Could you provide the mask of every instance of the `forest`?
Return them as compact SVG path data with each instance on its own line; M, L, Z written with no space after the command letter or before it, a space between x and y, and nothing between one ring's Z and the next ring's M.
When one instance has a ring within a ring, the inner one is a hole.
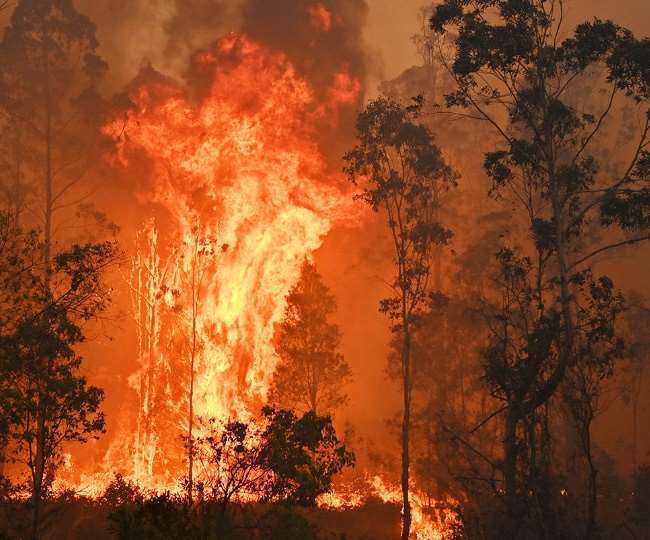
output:
M639 0L0 0L0 540L650 540L650 281L650 4Z

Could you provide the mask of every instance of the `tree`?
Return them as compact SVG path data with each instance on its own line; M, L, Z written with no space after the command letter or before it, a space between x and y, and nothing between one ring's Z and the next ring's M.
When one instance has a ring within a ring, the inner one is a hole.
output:
M407 540L410 534L411 512L409 501L409 432L411 420L411 402L412 380L411 349L412 331L429 300L432 250L437 246L446 244L452 235L438 221L439 195L454 184L455 179L426 127L416 122L423 103L419 99L406 109L391 99L379 98L369 104L359 116L357 123L358 145L344 157L347 163L345 170L354 184L367 180L360 198L375 211L383 213L392 241L396 271L392 286L394 295L382 301L380 308L392 322L392 331L399 336L400 344L403 408L401 441L402 451L402 472L401 479L403 503L402 539Z
M187 323L190 328L189 343L189 368L188 405L187 457L188 461L188 502L192 504L193 484L193 468L194 452L193 448L194 406L194 391L196 363L202 347L198 326L199 320L199 311L201 299L205 293L204 288L204 279L213 262L214 252L213 242L200 236L199 229L196 224L192 230L192 236L188 254L189 262L188 280L189 310Z
M603 252L649 240L648 228L650 167L647 146L650 141L650 40L636 40L632 33L606 20L580 24L571 37L561 40L564 6L562 0L539 0L483 2L479 0L445 0L435 11L431 19L432 29L443 36L456 34L450 50L441 39L438 56L456 82L456 91L446 96L447 104L461 117L479 120L492 127L501 140L501 146L485 155L485 170L492 183L491 194L518 202L527 225L530 240L525 260L536 270L534 284L516 294L533 295L537 315L530 336L537 335L536 349L530 381L536 382L516 409L509 405L506 410L505 485L508 506L517 506L516 455L515 432L548 404L562 386L579 375L580 347L581 288L590 266ZM622 142L619 151L602 168L597 158L601 152L601 141L615 117L617 99L638 112L641 126L630 143ZM601 88L606 96L604 102L598 98ZM593 532L593 527L587 526L586 538Z
M512 249L505 248L497 254L498 268L495 285L500 297L486 312L491 328L488 343L482 353L484 377L492 396L505 405L498 411L504 415L503 459L496 464L503 476L507 514L511 519L502 523L503 529L500 534L517 535L522 531L556 534L565 527L558 520L557 503L565 486L558 485L559 472L550 461L552 455L549 406L529 411L524 407L545 386L549 365L555 365L561 352L561 315L555 307L540 309L536 284L538 280L531 258L518 256ZM585 514L585 535L592 535L595 522L597 486L597 473L591 447L591 426L598 409L598 400L602 391L601 382L613 374L616 361L623 357L623 341L616 329L623 308L623 299L607 277L593 278L590 271L585 271L572 278L576 300L575 349L571 367L561 387L561 401L575 430L578 448L584 455L588 468L588 502ZM576 523L579 510L574 510L571 519Z
M345 445L339 442L330 418L316 415L312 410L298 418L293 412L264 407L260 421L247 423L233 421L221 426L216 421L211 421L211 433L197 440L196 447L205 471L202 483L208 497L219 502L224 515L232 499L244 500L250 498L267 502L279 502L309 506L315 505L317 497L331 489L333 477L344 468L354 464L354 455L346 449Z
M305 262L302 268L301 280L288 294L284 321L279 325L275 338L275 344L280 360L277 367L270 395L270 401L284 408L298 411L330 414L347 401L344 387L350 376L350 369L342 354L338 352L341 337L339 329L328 319L336 310L335 300L323 282L313 263Z
M103 391L91 385L78 372L83 359L73 349L85 339L80 325L99 316L111 300L103 285L103 275L107 267L116 260L117 252L114 243L75 245L67 251L59 253L51 264L46 278L43 270L42 245L35 233L23 233L11 227L4 229L0 270L0 290L2 305L0 320L0 370L2 377L0 388L0 403L3 419L3 437L7 440L16 460L27 463L31 477L31 498L33 514L32 538L39 538L41 502L45 494L45 474L54 469L63 443L71 441L85 442L104 430L104 417L99 408L103 398Z
M93 191L87 187L80 191L82 181L97 154L98 148L96 130L101 102L95 90L95 85L107 69L107 64L95 53L98 45L95 35L95 26L89 19L76 11L71 0L46 0L35 2L23 0L16 5L0 46L0 61L2 65L0 88L7 89L0 104L15 130L16 152L16 182L22 182L21 164L29 154L34 162L29 171L40 178L43 200L36 213L42 220L44 260L49 261L52 257L52 243L57 229L56 214L84 201ZM20 208L24 203L25 186L15 185L12 190L16 205ZM27 141L29 146L21 149Z

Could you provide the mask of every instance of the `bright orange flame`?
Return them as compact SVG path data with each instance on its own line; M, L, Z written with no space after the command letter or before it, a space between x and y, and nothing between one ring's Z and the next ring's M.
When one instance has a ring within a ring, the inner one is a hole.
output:
M145 155L152 167L151 188L143 195L168 211L174 232L161 244L161 233L155 223L148 223L138 237L130 281L136 322L138 326L140 371L130 379L141 400L135 435L128 441L130 425L112 447L107 468L115 468L117 445L131 457L131 466L122 464L133 479L146 487L172 488L183 473L183 446L179 439L187 428L188 397L183 391L189 378L189 333L196 328L195 382L193 404L195 418L250 419L265 400L277 359L272 343L274 326L283 316L286 295L299 279L302 262L314 252L335 223L349 220L359 213L350 196L342 191L343 179L328 174L316 140L318 123L328 120L340 105L353 103L360 93L360 84L345 72L335 75L326 103L316 103L313 91L284 55L272 52L240 35L231 35L219 42L215 50L196 54L193 65L210 84L201 97L190 100L184 92L167 83L156 82L140 87L131 97L135 106L124 119L115 119L104 130L118 142L118 159L125 167L136 155ZM195 281L197 252L202 259L200 284ZM193 284L199 287L195 311L191 297Z
M410 537L415 540L445 540L452 538L453 532L458 524L458 517L452 509L456 501L450 500L440 506L439 501L431 501L423 494L416 490L410 490L410 500L412 520ZM376 497L386 503L402 505L401 487L386 484L380 476L365 479L368 485L361 489L357 485L346 488L341 486L333 492L325 494L319 497L318 502L319 507L337 510L344 510L362 506L371 497Z
M454 526L459 518L449 509L450 504L445 505L442 509L433 507L426 499L422 493L409 489L412 522L411 527L411 538L418 540L445 540L451 537ZM396 486L388 486L378 475L372 479L372 485L377 496L386 502L401 504L401 489Z

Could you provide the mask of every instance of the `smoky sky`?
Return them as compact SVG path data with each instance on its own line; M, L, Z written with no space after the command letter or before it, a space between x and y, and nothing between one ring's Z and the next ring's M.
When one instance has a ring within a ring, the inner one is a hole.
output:
M244 32L251 38L273 49L287 54L301 76L309 80L315 90L324 89L330 84L333 74L345 69L352 76L365 81L369 64L362 37L368 14L368 6L365 0L115 0L103 2L95 0L76 0L76 6L97 24L101 53L111 65L111 87L116 90L136 74L142 66L150 64L157 70L170 76L183 77L193 51L207 47L229 32ZM317 14L319 10L329 13L330 21L326 28L319 24Z
M252 38L262 42L277 50L285 52L301 74L309 80L315 88L326 88L331 82L331 75L342 69L347 69L352 76L364 80L366 73L366 56L362 47L362 32L367 17L368 7L364 0L278 0L271 2L264 0L249 0L243 10L242 30ZM328 14L327 25L319 25L317 13L319 9Z

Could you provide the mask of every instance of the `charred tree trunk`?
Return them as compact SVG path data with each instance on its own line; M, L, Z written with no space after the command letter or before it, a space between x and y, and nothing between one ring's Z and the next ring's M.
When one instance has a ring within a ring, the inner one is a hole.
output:
M189 398L188 438L188 503L191 505L193 501L193 459L194 455L193 434L194 413L193 402L195 371L196 343L197 339L196 330L196 310L193 304L192 327L192 343L191 348L190 371Z
M401 441L402 443L402 475L401 482L403 502L403 519L401 540L408 540L410 535L411 517L411 510L409 497L410 471L409 439L410 435L411 393L410 366L411 338L409 324L407 314L404 317L404 326L402 356L403 382L403 413Z
M506 512L508 519L506 534L514 534L515 528L520 514L519 510L517 472L517 428L519 420L517 413L510 406L507 410L503 443L503 471L505 495Z
M49 291L51 284L51 268L53 200L52 139L52 100L49 76L49 52L45 45L43 53L43 58L45 70L45 104L45 129L43 135L44 152L43 175L45 200L44 205L44 238L43 247L44 281L45 287ZM41 506L43 493L43 481L47 457L46 438L46 415L44 390L40 390L36 415L36 452L32 475L32 540L39 540ZM47 365L47 370L51 371L54 358L42 358L43 363Z
M590 426L588 425L585 432L585 455L588 466L588 493L587 516L587 521L585 535L585 540L590 540L595 537L598 503L597 499L598 493L598 471L594 462L591 449L591 439Z
M40 526L41 508L43 497L43 483L47 456L46 439L46 406L44 402L43 389L39 387L38 392L38 402L35 421L36 421L36 452L33 462L30 458L30 466L32 474L32 492L31 496L32 510L32 540L38 540L40 536ZM51 369L51 362L48 360L48 370Z

